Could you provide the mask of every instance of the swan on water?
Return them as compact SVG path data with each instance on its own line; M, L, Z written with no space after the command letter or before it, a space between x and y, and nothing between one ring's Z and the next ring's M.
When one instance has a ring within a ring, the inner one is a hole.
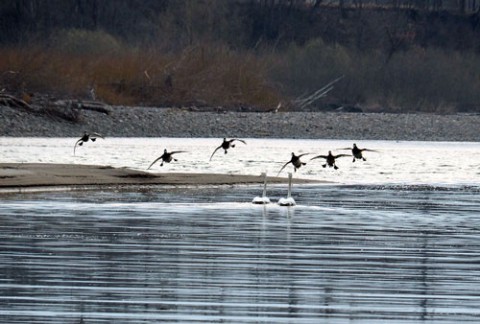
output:
M267 178L267 174L265 172L260 175L264 177L264 183L263 192L262 196L256 196L252 201L253 204L268 204L270 203L270 199L266 196Z
M288 193L286 198L280 198L278 202L279 205L282 206L295 206L296 204L295 200L291 196L292 178L292 174L290 171L288 174L289 179L288 188Z

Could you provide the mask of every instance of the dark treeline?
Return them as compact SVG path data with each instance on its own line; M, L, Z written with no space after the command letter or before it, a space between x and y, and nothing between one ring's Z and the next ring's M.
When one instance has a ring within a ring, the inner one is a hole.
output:
M479 13L461 14L444 10L424 10L413 7L375 7L367 6L371 1L354 0L355 6L325 5L333 1L273 0L257 0L235 1L213 0L119 0L112 1L92 0L2 0L0 4L0 44L9 44L48 40L50 35L60 29L102 30L130 44L170 46L176 48L207 40L224 42L236 48L254 48L260 46L275 46L280 47L294 43L301 45L313 38L321 38L326 41L360 49L380 48L391 51L403 46L414 44L424 47L433 46L463 50L480 50L480 17Z
M246 53L257 55L267 64L268 83L290 99L315 90L340 75L346 76L332 93L333 101L342 104L395 108L406 106L413 110L460 109L459 107L476 107L480 97L475 95L479 71L470 68L477 64L480 47L480 16L477 12L463 13L441 9L430 10L409 6L371 6L372 1L355 0L347 7L344 1L262 0L225 1L221 0L123 0L108 1L97 0L2 0L0 4L0 45L5 48L35 46L54 48L67 47L73 36L69 31L100 32L103 42L117 43L121 47L148 49L175 55L193 46L214 44L240 55ZM452 80L441 83L433 79L449 77L453 73ZM470 74L468 78L458 78L466 71ZM427 83L437 83L429 89ZM435 69L446 69L443 73Z

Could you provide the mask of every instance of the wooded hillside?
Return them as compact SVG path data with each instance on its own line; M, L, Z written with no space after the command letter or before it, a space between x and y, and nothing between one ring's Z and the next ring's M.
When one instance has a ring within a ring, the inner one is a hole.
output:
M443 10L427 10L409 6L392 7L366 5L373 1L354 1L349 5L333 5L331 1L269 0L258 1L186 0L3 0L0 5L0 90L13 94L43 92L52 93L58 96L90 96L93 90L98 99L115 104L220 106L234 108L274 109L282 101L284 109L293 109L298 99L308 97L331 81L341 77L325 94L301 109L329 109L341 107L359 107L365 111L477 111L480 107L480 15L476 12L465 14Z

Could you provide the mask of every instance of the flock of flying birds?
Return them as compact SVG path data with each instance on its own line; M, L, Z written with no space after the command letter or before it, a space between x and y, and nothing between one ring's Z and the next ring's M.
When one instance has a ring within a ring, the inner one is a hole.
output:
M327 155L316 155L309 160L320 159L326 160L322 167L332 167L337 171L336 159L343 157L353 157L353 163L357 160L367 161L366 160L362 152L369 151L376 152L378 151L365 148L358 148L354 142L353 148L342 148L339 150L351 150L351 154L343 154L333 155L330 150ZM210 162L218 150L223 149L225 154L227 154L229 149L235 147L235 142L240 142L246 145L247 144L244 140L236 138L229 139L223 138L223 142L214 150L210 157ZM300 159L304 156L312 153L305 153L298 155L292 152L290 161L286 162L281 168L278 173L277 176L290 164L292 164L294 171L307 164ZM154 160L147 169L148 170L157 162L161 160L160 166L173 161L178 161L172 156L175 154L187 152L185 151L173 151L169 152L165 148L163 154ZM95 142L97 138L105 139L101 134L84 132L80 139L77 140L74 146L74 156L77 146L81 146L85 143L89 141ZM281 198L278 203L284 206L290 206L295 205L295 201L291 196L291 186L292 174L289 172L289 181L288 194L287 198ZM256 204L267 204L271 202L266 195L266 175L264 172L264 184L263 195L260 197L255 197L252 202Z
M332 167L337 171L336 159L343 157L353 157L353 162L360 160L366 161L363 155L363 152L368 151L376 152L378 151L365 148L358 148L356 144L353 144L353 148L342 148L339 150L351 150L351 154L343 154L333 155L330 150L327 155L318 155L311 158L310 160L319 159L325 159L325 163L321 167ZM247 145L244 140L236 138L229 139L223 138L223 142L215 149L210 157L210 162L218 150L223 149L225 154L227 154L229 149L235 147L235 142L237 141ZM278 172L277 177L290 163L294 166L294 171L307 164L300 159L304 156L312 153L305 153L298 155L292 152L290 161L286 162ZM185 151L174 151L168 152L166 148L162 155L155 159L149 166L147 170L151 168L155 163L161 160L160 166L164 166L164 163L169 163L173 161L178 161L172 156L175 154L187 152ZM81 146L85 143L89 141L95 142L97 138L105 139L101 134L84 132L84 133L80 139L76 141L74 148L74 156L77 146Z

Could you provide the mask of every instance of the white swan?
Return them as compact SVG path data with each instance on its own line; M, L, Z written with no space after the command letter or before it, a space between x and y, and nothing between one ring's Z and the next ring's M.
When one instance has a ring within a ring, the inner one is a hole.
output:
M280 198L278 202L279 205L282 206L295 206L296 204L295 200L291 197L292 176L292 175L291 171L289 174L288 172L289 180L288 189L288 193L287 198Z
M253 204L268 204L270 203L270 199L266 196L267 176L266 173L262 173L261 176L264 176L264 184L263 193L261 197L260 196L256 196L252 201Z

